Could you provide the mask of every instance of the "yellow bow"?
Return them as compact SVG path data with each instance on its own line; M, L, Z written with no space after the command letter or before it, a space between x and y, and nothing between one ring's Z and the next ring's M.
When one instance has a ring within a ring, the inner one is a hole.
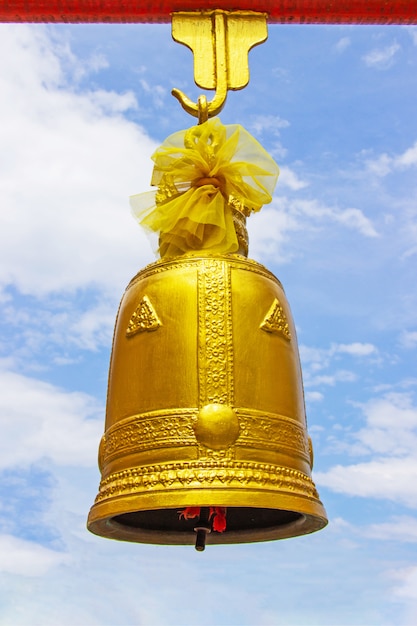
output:
M151 184L158 187L157 192L134 195L130 199L131 207L140 224L150 231L159 233L159 254L164 258L203 251L215 254L226 254L238 251L238 244L232 216L230 201L236 199L245 211L259 211L262 205L270 202L279 172L277 164L255 139L240 125L223 125L217 117L202 124L170 135L152 157L155 164Z

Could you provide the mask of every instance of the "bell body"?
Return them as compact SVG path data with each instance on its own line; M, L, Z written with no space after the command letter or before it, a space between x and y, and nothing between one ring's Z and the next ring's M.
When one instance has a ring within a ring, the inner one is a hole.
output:
M152 264L139 272L129 285L123 297L116 322L109 377L105 433L100 444L99 461L102 477L99 492L88 519L88 529L99 535L130 541L169 544L192 544L195 540L195 520L181 519L180 511L187 507L227 507L227 527L224 533L211 532L207 543L233 543L284 538L312 532L326 525L326 515L311 478L312 448L307 432L302 381L295 328L283 289L278 279L263 266L240 255L221 256L185 256Z

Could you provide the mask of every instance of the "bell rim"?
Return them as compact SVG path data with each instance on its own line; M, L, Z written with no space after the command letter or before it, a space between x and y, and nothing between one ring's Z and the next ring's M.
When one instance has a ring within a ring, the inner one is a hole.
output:
M187 494L177 492L163 495L166 506L161 506L161 494L147 494L124 496L94 504L90 511L87 524L88 530L99 536L129 542L165 545L192 545L195 541L195 533L191 531L152 530L124 525L115 519L123 514L168 509L179 511L188 506L217 506L229 509L260 509L276 512L294 513L298 518L288 523L269 527L234 530L227 530L223 533L212 532L208 540L209 544L232 544L269 541L305 535L321 530L328 522L325 510L320 500L310 498L299 494L267 493L246 492L245 494L224 489L206 491L198 490Z

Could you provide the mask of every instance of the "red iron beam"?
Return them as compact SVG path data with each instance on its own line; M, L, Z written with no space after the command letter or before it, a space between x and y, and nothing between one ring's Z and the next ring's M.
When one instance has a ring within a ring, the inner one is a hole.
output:
M159 23L170 22L172 11L193 11L217 9L232 10L249 10L267 12L269 23L322 24L417 24L417 0L0 0L0 22L55 22L78 23Z

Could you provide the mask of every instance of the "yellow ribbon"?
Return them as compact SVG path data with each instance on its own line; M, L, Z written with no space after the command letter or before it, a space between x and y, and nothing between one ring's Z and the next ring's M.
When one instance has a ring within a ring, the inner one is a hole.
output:
M217 117L204 123L176 133L168 137L152 157L155 164L151 184L158 187L157 192L134 195L130 199L133 213L143 227L159 234L159 254L164 258L203 251L215 254L226 254L238 251L238 244L229 201L235 199L248 211L259 211L263 205L270 202L279 172L277 164L255 139L240 125L223 125Z

